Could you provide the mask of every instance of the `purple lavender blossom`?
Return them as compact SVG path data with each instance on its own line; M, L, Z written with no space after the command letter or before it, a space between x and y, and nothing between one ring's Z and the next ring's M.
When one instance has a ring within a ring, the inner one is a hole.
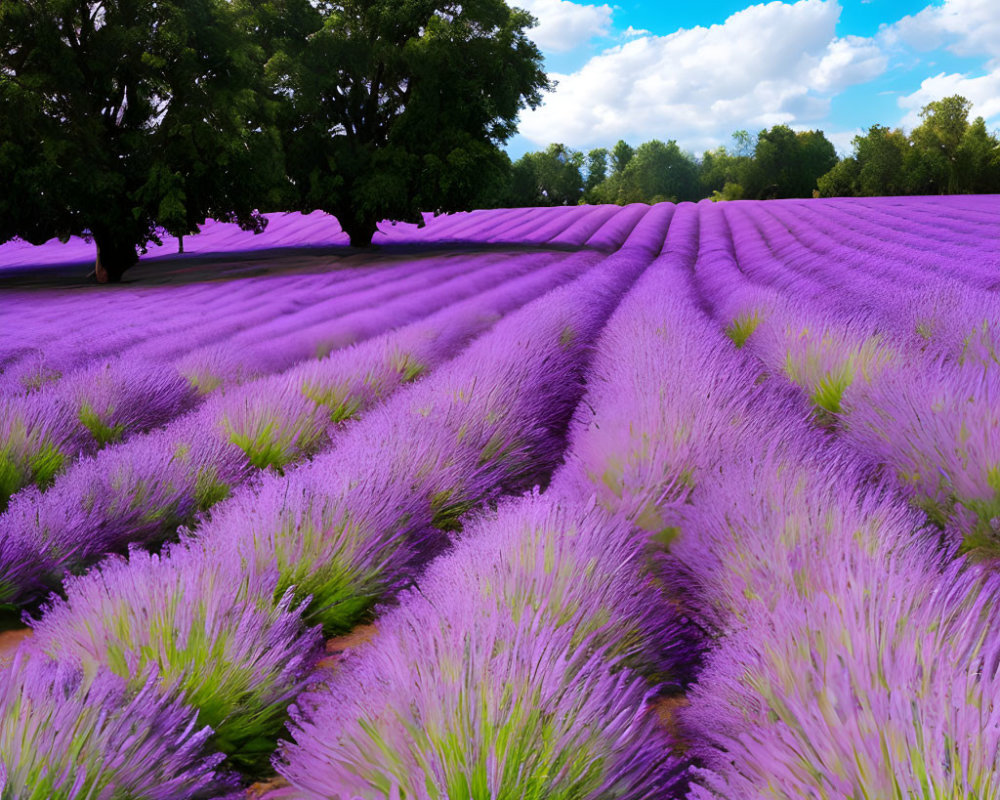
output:
M66 600L55 596L32 623L35 632L26 645L31 653L81 667L88 674L105 667L137 689L145 685L150 667L156 670L158 691L169 697L182 692L186 704L199 710L199 720L212 728L211 746L245 768L254 768L265 760L282 725L285 706L304 687L322 645L318 630L303 627L300 607L293 606L290 593L274 602L276 575L262 571L244 571L232 563L206 559L201 551L178 547L161 557L133 550L129 559L107 559L101 566L65 583Z
M234 783L218 770L223 755L213 755L205 748L212 729L200 726L197 713L179 699L158 692L156 673L148 670L132 687L106 669L86 670L28 656L22 651L0 675L0 794L21 800L56 800L89 797L107 799L127 796L152 800L233 796Z
M571 621L557 626L546 608L525 608L515 615L495 598L472 599L467 584L440 580L428 596L412 592L379 625L379 636L329 679L329 685L301 698L291 728L294 744L284 745L275 766L292 785L282 796L299 798L344 797L382 797L447 798L459 795L522 798L642 798L669 792L677 783L680 764L669 752L670 740L654 720L644 682L625 668L616 668L594 644L600 634L579 629Z
M994 701L1000 665L996 624L983 610L997 603L997 576L984 576L958 563L941 574L922 558L874 558L857 555L832 574L836 582L810 598L785 594L768 613L751 615L744 630L730 637L715 653L700 678L685 719L707 768L697 776L693 798L839 798L865 795L878 798L989 797L1000 791L1000 722Z
M155 543L171 536L181 524L193 522L196 514L227 496L248 475L248 465L242 451L198 425L198 416L170 428L137 439L127 447L108 449L76 463L47 493L34 488L18 494L0 520L0 603L24 605L60 584L63 573L86 566L108 553L124 551L131 542Z
M276 563L282 575L279 590L295 585L298 597L312 596L310 618L322 622L329 633L351 627L369 607L409 579L413 570L446 542L443 534L459 528L461 515L503 493L522 490L546 479L561 454L565 427L579 393L589 346L622 292L641 269L666 219L650 214L646 237L630 251L609 259L574 283L556 290L508 317L430 380L413 385L345 431L337 447L283 478L265 478L257 489L240 494L218 512L197 537L209 550L260 568Z

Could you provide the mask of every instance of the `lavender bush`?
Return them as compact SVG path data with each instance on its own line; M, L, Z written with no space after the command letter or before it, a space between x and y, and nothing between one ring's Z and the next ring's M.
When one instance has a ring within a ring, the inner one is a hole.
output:
M100 798L134 797L155 800L235 796L234 784L219 768L222 755L210 755L205 746L212 729L199 725L198 714L178 699L157 692L155 672L147 670L131 690L124 681L103 669L88 671L51 662L43 658L29 658L22 651L0 675L0 794L20 800L72 800L85 797Z

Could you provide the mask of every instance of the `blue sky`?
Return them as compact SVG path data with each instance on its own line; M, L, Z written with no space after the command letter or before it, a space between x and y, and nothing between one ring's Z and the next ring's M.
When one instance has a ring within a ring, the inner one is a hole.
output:
M849 152L851 137L874 123L910 128L919 122L919 109L931 100L959 92L974 102L973 115L983 115L992 129L1000 128L1000 0L779 0L770 3L625 0L616 4L565 0L509 0L533 13L541 24L531 32L546 57L546 68L559 85L539 109L522 113L520 132L507 146L512 158L556 141L581 150L612 145L621 137L634 144L653 138L674 139L694 154L728 142L731 132L742 127L754 132L780 122L798 129L822 129L843 154Z

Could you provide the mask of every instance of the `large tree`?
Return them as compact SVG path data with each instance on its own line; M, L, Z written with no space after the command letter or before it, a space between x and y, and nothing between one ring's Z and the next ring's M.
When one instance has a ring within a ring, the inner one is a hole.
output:
M763 130L758 134L747 189L748 196L760 199L803 197L809 197L817 187L817 180L832 169L838 162L835 149L821 131L808 131L796 132L785 125L775 125L769 130Z
M584 161L583 154L554 142L544 151L527 153L512 165L509 201L512 206L549 206L578 204L584 191L584 182L581 171Z
M36 244L55 236L84 235L97 243L97 279L114 282L139 258L137 253L164 230L177 236L195 232L208 215L259 231L265 222L254 209L281 174L278 140L262 126L263 66L258 49L244 33L240 21L244 5L223 0L0 0L0 185L0 242L17 235Z
M304 25L298 44L275 54L268 65L272 83L284 104L282 127L289 176L296 206L302 210L320 209L335 215L355 246L369 246L378 222L385 218L420 221L419 211L464 209L508 179L509 162L499 148L514 132L519 110L536 106L548 85L540 53L525 33L534 22L531 16L498 0L345 0L338 2L317 2L313 22Z
M698 182L697 166L692 157L682 151L673 139L665 143L654 139L640 145L621 173L618 201L623 204L635 202L655 203L666 201L676 202L699 199L700 194Z
M920 112L922 123L912 131L910 138L912 144L908 160L910 191L917 193L949 193L989 192L997 190L1000 143L987 130L983 118L977 118L970 124L967 118L973 104L959 94L926 104Z

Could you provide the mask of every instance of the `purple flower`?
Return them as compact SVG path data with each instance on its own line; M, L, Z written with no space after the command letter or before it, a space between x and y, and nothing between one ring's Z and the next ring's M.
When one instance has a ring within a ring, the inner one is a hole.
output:
M111 558L85 575L66 581L66 599L54 598L32 624L35 634L27 643L30 651L82 667L89 675L103 666L127 681L134 690L145 684L149 668L156 668L158 689L165 695L183 694L186 703L200 710L199 720L213 728L212 747L226 753L234 763L252 767L265 759L282 724L286 704L303 688L322 644L317 630L303 628L300 608L292 607L290 594L274 603L275 575L241 570L237 564L208 559L198 550L178 547L162 558L134 550L129 560Z
M127 796L161 800L230 796L235 783L218 770L223 755L210 755L205 746L212 729L198 726L198 713L174 696L158 692L156 671L148 670L134 682L134 689L106 669L86 670L49 661L43 657L29 658L22 650L0 675L0 791L6 797L52 800L88 797L107 799Z

